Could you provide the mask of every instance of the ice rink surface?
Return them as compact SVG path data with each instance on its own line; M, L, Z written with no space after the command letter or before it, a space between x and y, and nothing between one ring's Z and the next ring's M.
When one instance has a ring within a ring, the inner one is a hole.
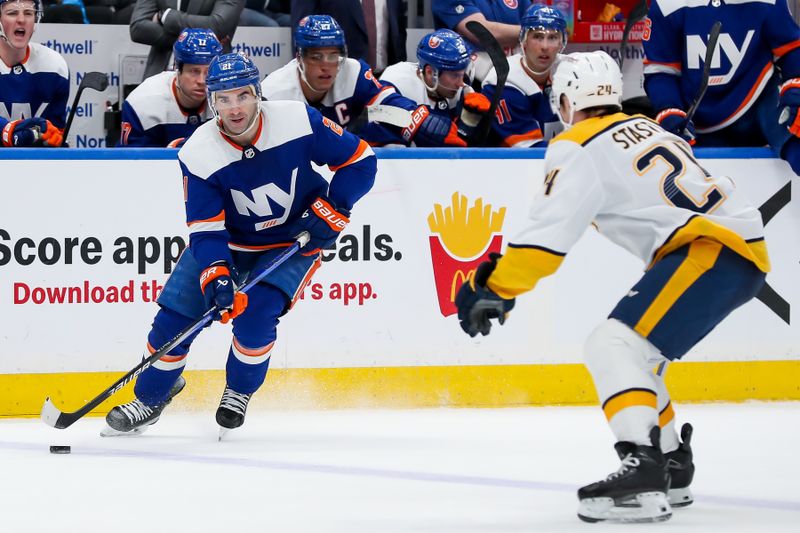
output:
M82 419L66 430L55 430L36 420L0 419L0 531L10 533L45 532L51 533L340 532L497 532L644 531L715 532L800 532L800 403L676 405L678 422L689 421L695 426L695 505L674 512L672 519L662 524L632 525L586 524L576 519L576 487L606 476L618 467L611 434L598 407L475 409L296 411L263 411L250 413L244 427L230 433L219 443L212 412L186 414L167 409L159 422L141 437L104 439L97 435L104 424L101 418ZM71 444L71 455L49 454L50 444Z

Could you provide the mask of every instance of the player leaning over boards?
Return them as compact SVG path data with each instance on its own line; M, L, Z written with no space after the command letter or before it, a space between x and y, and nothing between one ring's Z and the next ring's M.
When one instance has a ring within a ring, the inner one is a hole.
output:
M202 123L214 117L207 105L206 90L206 78L210 61L222 51L222 45L211 30L198 28L187 28L182 31L173 46L175 70L157 74L148 78L132 91L123 104L121 134L118 146L147 147L181 147L185 141Z
M69 92L69 71L65 61L61 55L40 44L29 42L42 15L42 0L0 0L0 145L5 147L62 146L62 133L66 119L66 108Z
M467 84L471 82L473 62L463 38L451 30L441 29L423 36L417 46L417 63L401 62L387 67L380 78L381 83L394 87L400 94L412 101L408 109L418 117L426 117L419 123L403 129L390 127L377 123L369 123L360 133L371 145L409 145L435 147L465 147L481 118L490 108L490 101L483 95L476 92Z
M696 137L697 146L771 146L775 153L788 162L796 174L800 174L800 48L800 29L789 11L786 0L739 0L735 2L682 2L675 0L652 0L648 16L652 28L645 34L644 88L658 114L657 118L665 129L689 139ZM697 93L704 67L703 60L709 31L716 21L722 22L720 37L710 67L710 83L692 121L686 124L686 114Z
M540 4L535 4L528 8L522 18L519 39L522 52L508 57L509 75L492 126L495 144L506 147L524 148L533 146L542 147L562 129L561 123L551 108L549 99L551 70L567 43L567 21L557 9ZM483 93L490 99L496 91L497 75L493 67L483 82Z
M490 318L499 318L502 323L514 304L515 297L534 288L539 279L555 272L566 254L589 225L645 262L647 271L585 343L585 358L605 414L618 443L614 446L622 462L620 469L603 480L579 489L579 517L585 520L658 521L671 517L671 504L680 507L693 501L689 487L694 469L689 441L692 426L684 425L682 444L675 429L674 414L661 372L668 361L679 359L736 308L753 298L762 286L769 266L760 213L738 192L729 178L711 176L694 158L688 144L643 116L626 116L621 110L622 78L617 63L603 52L570 54L560 61L553 79L554 104L567 130L553 139L546 150L544 183L534 196L529 226L507 245L506 253L480 265L473 280L461 288L455 300L462 328L472 336L490 333Z
M186 215L190 233L189 243L158 299L159 309L148 337L147 348L150 355L215 304L228 310L219 317L223 322L233 319L233 337L226 364L226 386L215 417L223 431L242 426L248 401L265 379L280 317L289 310L320 264L320 250L333 244L347 221L354 203L371 189L378 164L368 145L301 102L261 100L258 70L248 57L236 53L216 57L210 64L207 81L208 101L217 119L203 124L187 141L178 154L184 182ZM181 376L194 335L141 373L134 388L136 400L114 408L108 413L106 435L139 433L157 421L165 406L186 384ZM234 283L241 283L250 272L258 272L305 230L312 236L308 244L248 292L248 298L234 298ZM329 183L312 169L311 163L327 164L335 173Z
M293 35L297 50L296 57L283 67L270 73L262 82L262 90L267 100L293 100L303 102L317 109L324 116L344 127L351 128L367 106L378 105L393 106L405 109L415 109L414 102L396 92L394 87L382 84L375 76L366 62L348 57L344 32L334 18L329 15L309 15L299 21Z

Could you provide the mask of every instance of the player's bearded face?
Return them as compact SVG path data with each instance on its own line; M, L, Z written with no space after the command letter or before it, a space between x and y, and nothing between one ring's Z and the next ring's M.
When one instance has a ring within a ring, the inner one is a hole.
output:
M553 30L533 29L528 31L523 42L523 48L527 64L529 68L537 72L543 72L548 70L554 63L563 46L562 36L560 32Z
M208 65L197 65L185 64L182 69L177 75L177 81L179 89L187 99L191 100L193 107L199 106L206 98L206 79L208 71Z
M252 125L255 115L259 112L258 105L258 99L250 87L244 87L225 91L221 91L214 93L214 106L217 112L222 125L227 133L234 136L242 134Z
M10 45L15 48L23 48L27 46L33 33L37 13L34 2L21 0L16 2L7 2L0 5L0 21L5 37Z
M302 58L307 82L317 91L326 91L330 89L334 83L340 67L344 60L344 56L339 48L335 47L326 47L322 48L314 48L304 51Z
M437 93L444 98L453 98L456 94L465 84L464 78L466 73L463 69L458 71L439 71Z

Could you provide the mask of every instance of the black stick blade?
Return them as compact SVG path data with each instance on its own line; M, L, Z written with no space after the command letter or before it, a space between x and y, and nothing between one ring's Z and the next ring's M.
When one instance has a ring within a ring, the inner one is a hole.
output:
M488 54L496 73L497 79L493 96L488 112L482 117L469 141L469 146L482 146L485 142L496 110L499 104L509 71L508 61L502 48L490 31L477 21L468 21L465 26L478 40L481 46Z
M108 76L104 73L95 71L91 71L84 74L80 84L86 88L90 88L97 91L102 91L106 90L109 84Z

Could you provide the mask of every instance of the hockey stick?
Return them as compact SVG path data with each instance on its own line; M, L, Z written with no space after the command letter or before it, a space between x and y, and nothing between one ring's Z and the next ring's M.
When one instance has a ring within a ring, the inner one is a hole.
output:
M142 361L113 384L81 408L73 412L62 412L54 405L49 396L45 400L40 417L47 425L60 429L65 429L84 416L111 396L120 390L143 371L187 338L203 328L212 321L215 314L222 310L216 305L205 312L202 316L179 333L150 356ZM293 244L279 255L258 274L246 282L237 292L245 293L293 255L309 241L310 235L306 232L302 232L296 239Z
M412 122L412 117L411 112L405 109L393 106L377 104L366 108L369 122L380 122L404 128L410 126Z
M468 141L468 146L484 146L496 110L500 102L509 71L509 66L504 51L493 35L479 22L473 20L466 23L466 27L478 40L481 46L488 54L496 73L497 78L494 91L489 110L482 116L471 137Z
M683 129L686 134L686 129L691 121L699 106L703 98L708 87L711 65L714 53L720 33L722 25L721 21L716 21L712 27L709 34L704 61L703 70L701 78L701 82L695 97L687 112Z
M631 30L634 25L642 20L647 16L648 10L648 4L647 0L642 0L634 6L628 14L622 36L619 52L619 65L621 71Z
M71 128L73 120L83 92L87 88L100 92L105 91L109 84L108 76L100 72L93 71L91 72L86 72L83 77L79 86L71 107L62 135L62 142L61 146L63 146L67 139L67 136Z

